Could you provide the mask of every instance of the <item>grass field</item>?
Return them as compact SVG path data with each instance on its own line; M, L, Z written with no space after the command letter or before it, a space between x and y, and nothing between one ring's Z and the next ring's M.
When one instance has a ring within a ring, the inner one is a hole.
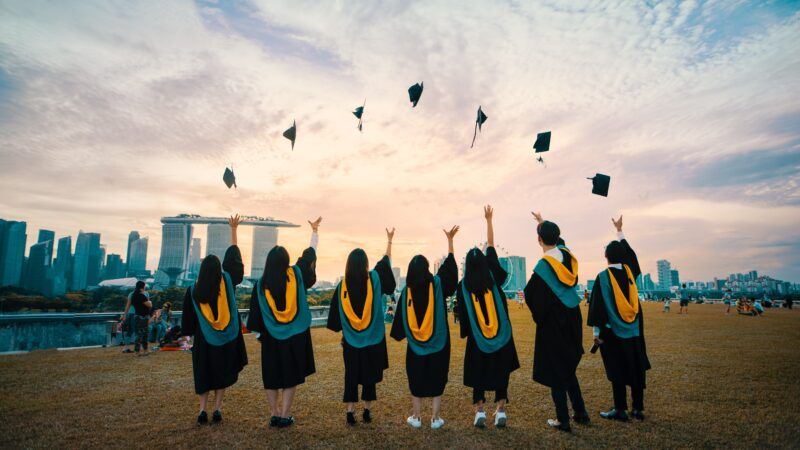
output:
M610 383L606 380L599 355L586 354L577 372L593 422L590 427L574 426L572 435L547 429L546 419L555 416L548 389L531 381L534 328L528 312L512 305L513 332L523 367L511 376L508 429L472 429L471 392L461 384L464 345L451 326L453 341L450 380L443 399L444 430L410 429L404 421L411 411L404 366L405 343L389 342L390 366L379 388L373 423L346 429L341 401L343 365L338 335L324 329L312 330L318 372L299 388L294 410L297 425L287 430L268 429L266 399L261 385L259 345L253 336L246 336L250 364L242 373L238 384L228 391L224 408L225 422L220 427L196 427L197 402L193 391L190 354L180 352L160 353L143 359L121 354L119 349L92 349L64 352L39 350L30 354L0 357L0 431L4 448L37 447L69 448L88 447L230 448L235 447L412 447L484 448L493 447L731 447L744 448L799 447L800 435L800 311L769 310L762 319L724 314L724 305L692 305L690 315L661 314L659 304L645 304L649 356L652 364L645 397L647 420L642 423L608 423L597 417L597 412L611 405ZM587 327L584 338L587 351L591 334ZM429 408L422 423L429 424Z

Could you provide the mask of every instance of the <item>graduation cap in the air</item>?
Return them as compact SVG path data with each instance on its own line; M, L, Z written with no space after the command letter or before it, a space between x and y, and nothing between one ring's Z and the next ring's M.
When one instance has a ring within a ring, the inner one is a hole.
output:
M291 146L293 151L293 149L296 137L296 121L293 121L293 125L283 133L283 136L291 141Z
M470 148L473 148L477 133L481 128L482 124L489 118L483 113L482 109L480 105L477 111L477 115L475 129L473 137L473 140Z
M356 108L353 112L354 115L359 119L358 124L358 130L362 132L362 118L364 110L366 100L364 100L364 104L363 105Z
M534 144L533 148L535 149L535 153L545 152L549 151L551 135L551 131L547 131L549 132L538 133L537 138Z
M236 185L236 179L234 173L231 169L226 167L226 168L223 175L223 180L227 187L230 188L233 186L238 188Z
M412 107L415 107L420 99L423 91L423 81L412 86L408 88L409 98L412 103Z
M607 197L610 183L610 176L602 174L597 173L594 177L586 178L592 180L593 185L592 192L594 194L602 196Z

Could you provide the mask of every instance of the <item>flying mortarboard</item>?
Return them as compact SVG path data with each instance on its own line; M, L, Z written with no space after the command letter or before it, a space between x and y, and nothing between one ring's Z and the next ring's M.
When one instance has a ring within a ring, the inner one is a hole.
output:
M283 133L283 136L291 141L291 146L293 151L293 149L296 137L296 121L293 121L293 125Z
M475 129L473 137L473 140L470 148L473 148L477 133L481 128L482 124L489 118L484 114L480 105L477 112L477 115Z
M607 197L610 183L610 176L598 173L594 176L596 177L586 178L592 180L593 185L592 192L594 194L602 196Z
M412 103L412 107L417 106L418 101L419 101L423 91L423 81L412 86L408 88L409 98Z
M358 126L358 130L362 132L362 118L364 110L366 100L364 100L364 104L363 105L356 108L353 112L354 115L359 119Z
M226 167L226 168L223 175L223 180L226 185L229 189L233 186L238 188L236 185L236 179L234 173L231 169Z
M535 149L535 153L545 152L549 151L551 135L551 131L547 131L549 132L538 133L537 138L534 144L533 148Z

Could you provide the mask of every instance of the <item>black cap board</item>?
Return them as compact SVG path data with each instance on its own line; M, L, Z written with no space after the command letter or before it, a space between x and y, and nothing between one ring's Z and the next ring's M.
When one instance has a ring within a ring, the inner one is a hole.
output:
M535 153L545 152L549 151L551 135L551 131L546 131L548 132L539 133L533 147L535 149Z
M423 91L423 82L412 85L408 90L409 98L412 103L412 107L415 107L420 99Z
M362 118L364 111L365 104L365 100L364 99L364 103L362 106L356 107L353 113L358 120L358 130L362 132Z
M293 151L293 149L296 137L296 121L293 121L293 125L283 133L283 136L291 141L291 146Z
M223 175L223 180L227 187L230 188L233 186L238 188L236 185L236 179L234 173L231 169L226 167L226 168Z
M481 128L482 124L485 123L488 118L482 109L480 105L477 111L477 115L475 129L472 143L470 148L473 148L477 133Z
M598 195L606 197L608 196L609 187L610 183L610 176L602 174L597 173L594 177L588 179L592 180L593 187L592 188L592 193Z

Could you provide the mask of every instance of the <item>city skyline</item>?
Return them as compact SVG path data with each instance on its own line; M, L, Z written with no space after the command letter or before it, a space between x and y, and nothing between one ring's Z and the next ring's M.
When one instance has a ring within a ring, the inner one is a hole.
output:
M27 221L30 241L40 227L76 238L79 229L102 233L107 253L125 255L130 229L150 237L148 267L155 267L161 246L159 217L189 210L220 217L243 211L282 217L300 224L322 215L319 277L331 280L343 272L346 255L353 247L365 247L372 263L383 254L386 227L397 227L393 263L404 270L413 254L423 253L432 261L447 251L442 229L457 224L456 256L464 255L469 243L486 240L481 205L494 205L496 243L532 262L539 258L532 209L559 224L568 244L580 261L583 281L603 269L603 246L615 237L610 218L624 213L626 236L650 272L658 259L667 259L698 280L754 268L782 279L800 280L800 99L787 93L800 91L800 4L789 2L592 3L582 6L539 2L480 4L408 3L378 8L362 4L307 5L303 2L197 2L122 4L8 2L0 9L0 217ZM308 228L284 231L280 241L295 259L308 243ZM531 147L538 131L553 132L546 168L535 161ZM599 172L612 176L609 198L592 195L587 178ZM489 117L473 149L469 148L478 104ZM422 80L426 90L415 109L408 104L407 87ZM293 151L281 134L296 119L299 133ZM225 166L234 166L238 188L227 189L221 179ZM350 112L366 98L362 133ZM252 237L246 232L240 245L246 255L252 252Z

